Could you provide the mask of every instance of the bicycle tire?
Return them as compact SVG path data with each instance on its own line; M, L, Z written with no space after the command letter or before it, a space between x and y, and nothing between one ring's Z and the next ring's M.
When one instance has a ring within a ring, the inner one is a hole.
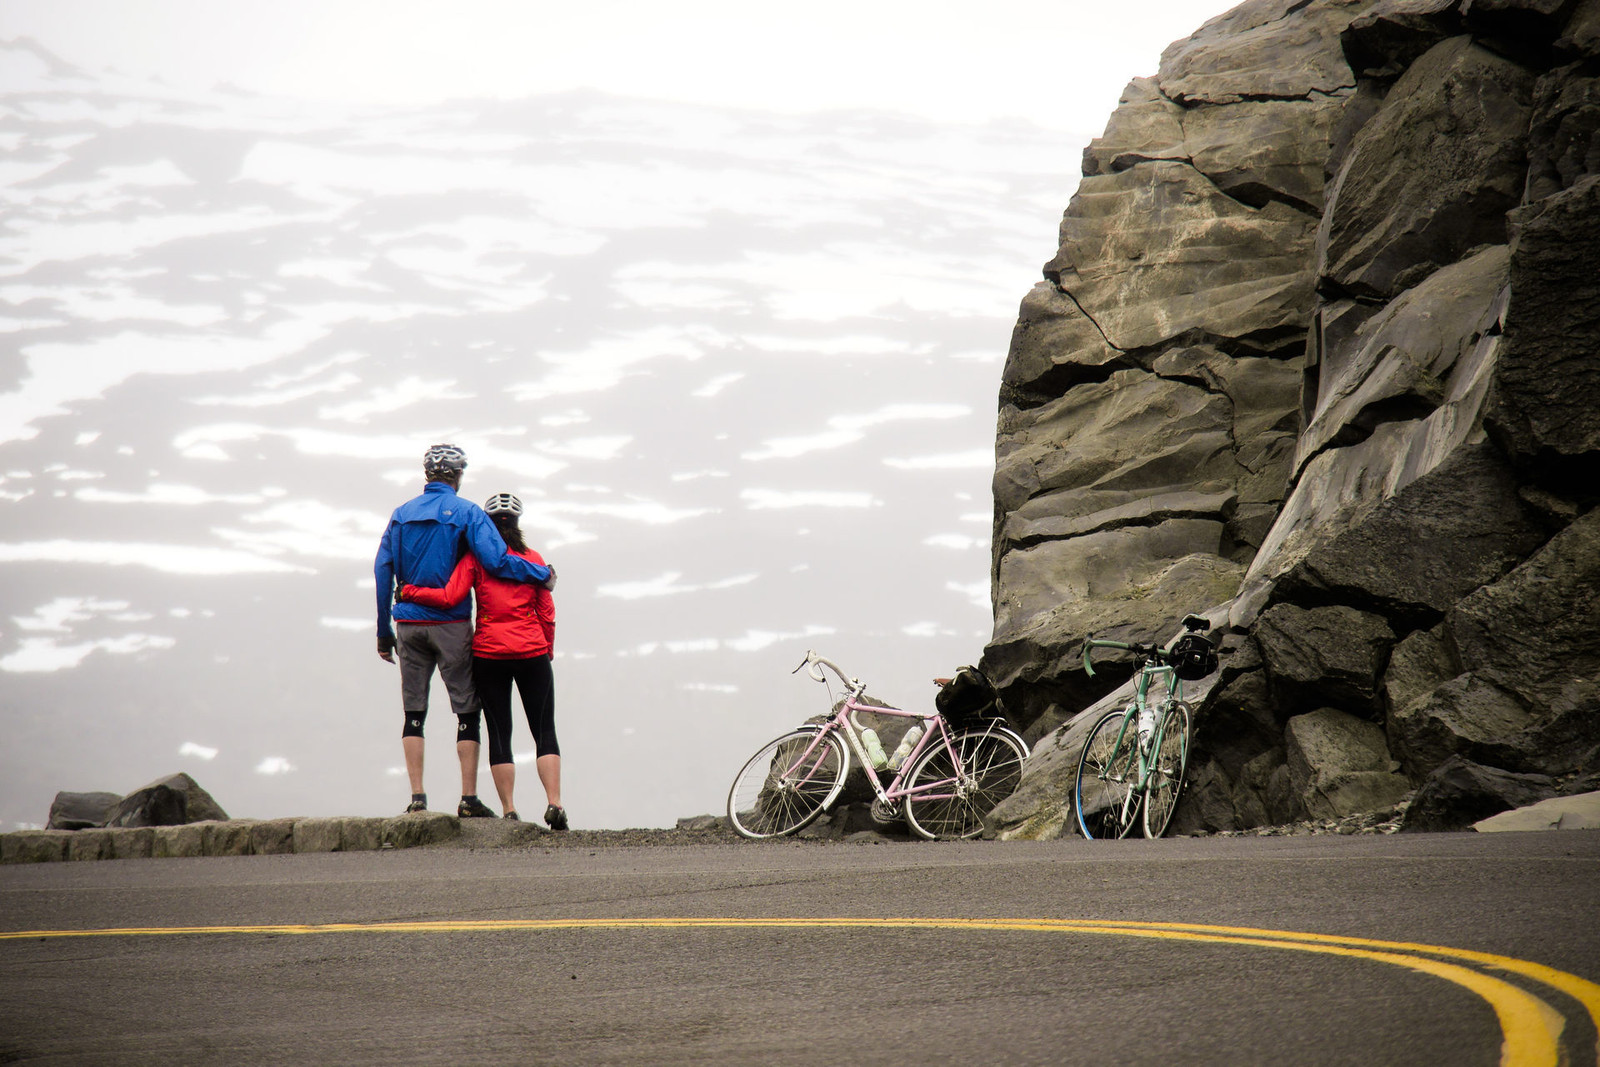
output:
M1138 774L1136 743L1131 730L1119 739L1126 711L1116 710L1107 713L1091 728L1080 757L1073 788L1073 803L1080 832L1088 839L1111 839L1127 837L1138 816L1141 798L1133 787Z
M727 809L730 823L738 834L753 840L794 834L814 821L841 793L849 767L848 753L837 733L826 734L808 756L804 755L817 738L818 729L795 729L768 743L747 761L735 777L729 793ZM795 763L804 756L804 764Z
M1005 727L995 726L958 733L945 744L935 745L921 756L906 781L911 794L903 798L907 823L915 833L927 839L961 839L975 837L984 830L983 817L1017 789L1028 750L1022 739ZM935 787L933 796L919 796L916 790L949 780L955 794ZM951 750L960 758L961 772L958 777Z
M1171 701L1167 705L1161 728L1160 744L1150 776L1144 803L1143 827L1145 838L1159 839L1166 831L1184 786L1191 724L1191 709L1185 702Z

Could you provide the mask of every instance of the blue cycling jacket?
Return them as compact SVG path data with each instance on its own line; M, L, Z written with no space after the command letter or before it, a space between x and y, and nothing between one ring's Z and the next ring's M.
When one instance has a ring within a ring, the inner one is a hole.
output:
M423 493L394 510L379 546L374 565L377 608L377 633L380 638L393 636L391 617L401 621L448 622L468 619L471 614L471 600L464 600L450 609L434 609L411 603L394 603L396 588L408 584L433 587L446 587L458 560L470 550L490 574L505 580L538 584L549 578L550 569L510 553L492 519L476 504L459 496L449 484L429 481Z

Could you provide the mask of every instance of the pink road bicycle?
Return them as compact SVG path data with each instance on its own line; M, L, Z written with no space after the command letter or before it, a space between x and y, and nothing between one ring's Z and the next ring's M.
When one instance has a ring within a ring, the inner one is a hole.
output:
M862 702L866 683L848 676L832 661L810 650L795 672L805 668L815 680L828 684L824 668L832 671L846 691L827 722L804 725L763 746L740 770L729 793L728 816L735 831L748 838L769 838L797 833L830 808L843 791L854 752L875 795L873 817L882 824L903 816L912 831L926 839L974 837L983 830L983 817L1017 788L1029 750L1023 740L997 717L954 725L938 712L916 712ZM886 757L875 733L859 724L859 713L913 720L892 757ZM880 769L893 775L886 785Z

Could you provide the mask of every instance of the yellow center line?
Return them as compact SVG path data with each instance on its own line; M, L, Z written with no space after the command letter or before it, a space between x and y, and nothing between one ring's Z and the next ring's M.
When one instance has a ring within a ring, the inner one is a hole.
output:
M1433 945L1258 928L1110 920L871 918L850 917L804 918L653 917L647 918L397 921L393 922L103 928L71 930L0 931L0 940L59 938L200 935L304 935L338 933L424 933L632 929L795 929L839 928L1008 931L1094 934L1178 941L1242 945L1373 960L1450 981L1479 996L1493 1009L1502 1032L1502 1067L1555 1067L1559 1062L1563 1017L1543 1000L1503 980L1446 960L1463 961L1518 975L1557 990L1580 1002L1600 1030L1600 985L1541 964L1483 952Z

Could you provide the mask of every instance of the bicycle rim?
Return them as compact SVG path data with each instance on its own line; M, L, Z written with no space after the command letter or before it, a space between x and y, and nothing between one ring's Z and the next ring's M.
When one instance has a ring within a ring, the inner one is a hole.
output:
M1090 731L1080 758L1073 789L1073 802L1080 832L1089 839L1109 839L1126 837L1133 827L1139 814L1140 796L1134 788L1138 775L1136 744L1132 729L1121 737L1125 711L1111 711L1101 718Z
M1144 821L1144 836L1152 839L1161 837L1169 825L1184 783L1190 731L1190 710L1187 704L1175 701L1168 704L1162 725L1159 746L1155 755L1155 765L1151 772L1145 804Z
M926 753L912 770L906 787L912 792L904 800L907 822L913 831L926 838L970 838L982 833L984 816L1018 788L1027 754L1026 745L1006 728L995 727L961 733ZM957 772L956 757L961 765Z
M767 838L796 833L815 820L841 792L848 768L848 755L838 736L830 733L818 740L816 730L795 730L767 744L749 759L737 775L730 790L727 809L731 825L741 835L750 838Z

